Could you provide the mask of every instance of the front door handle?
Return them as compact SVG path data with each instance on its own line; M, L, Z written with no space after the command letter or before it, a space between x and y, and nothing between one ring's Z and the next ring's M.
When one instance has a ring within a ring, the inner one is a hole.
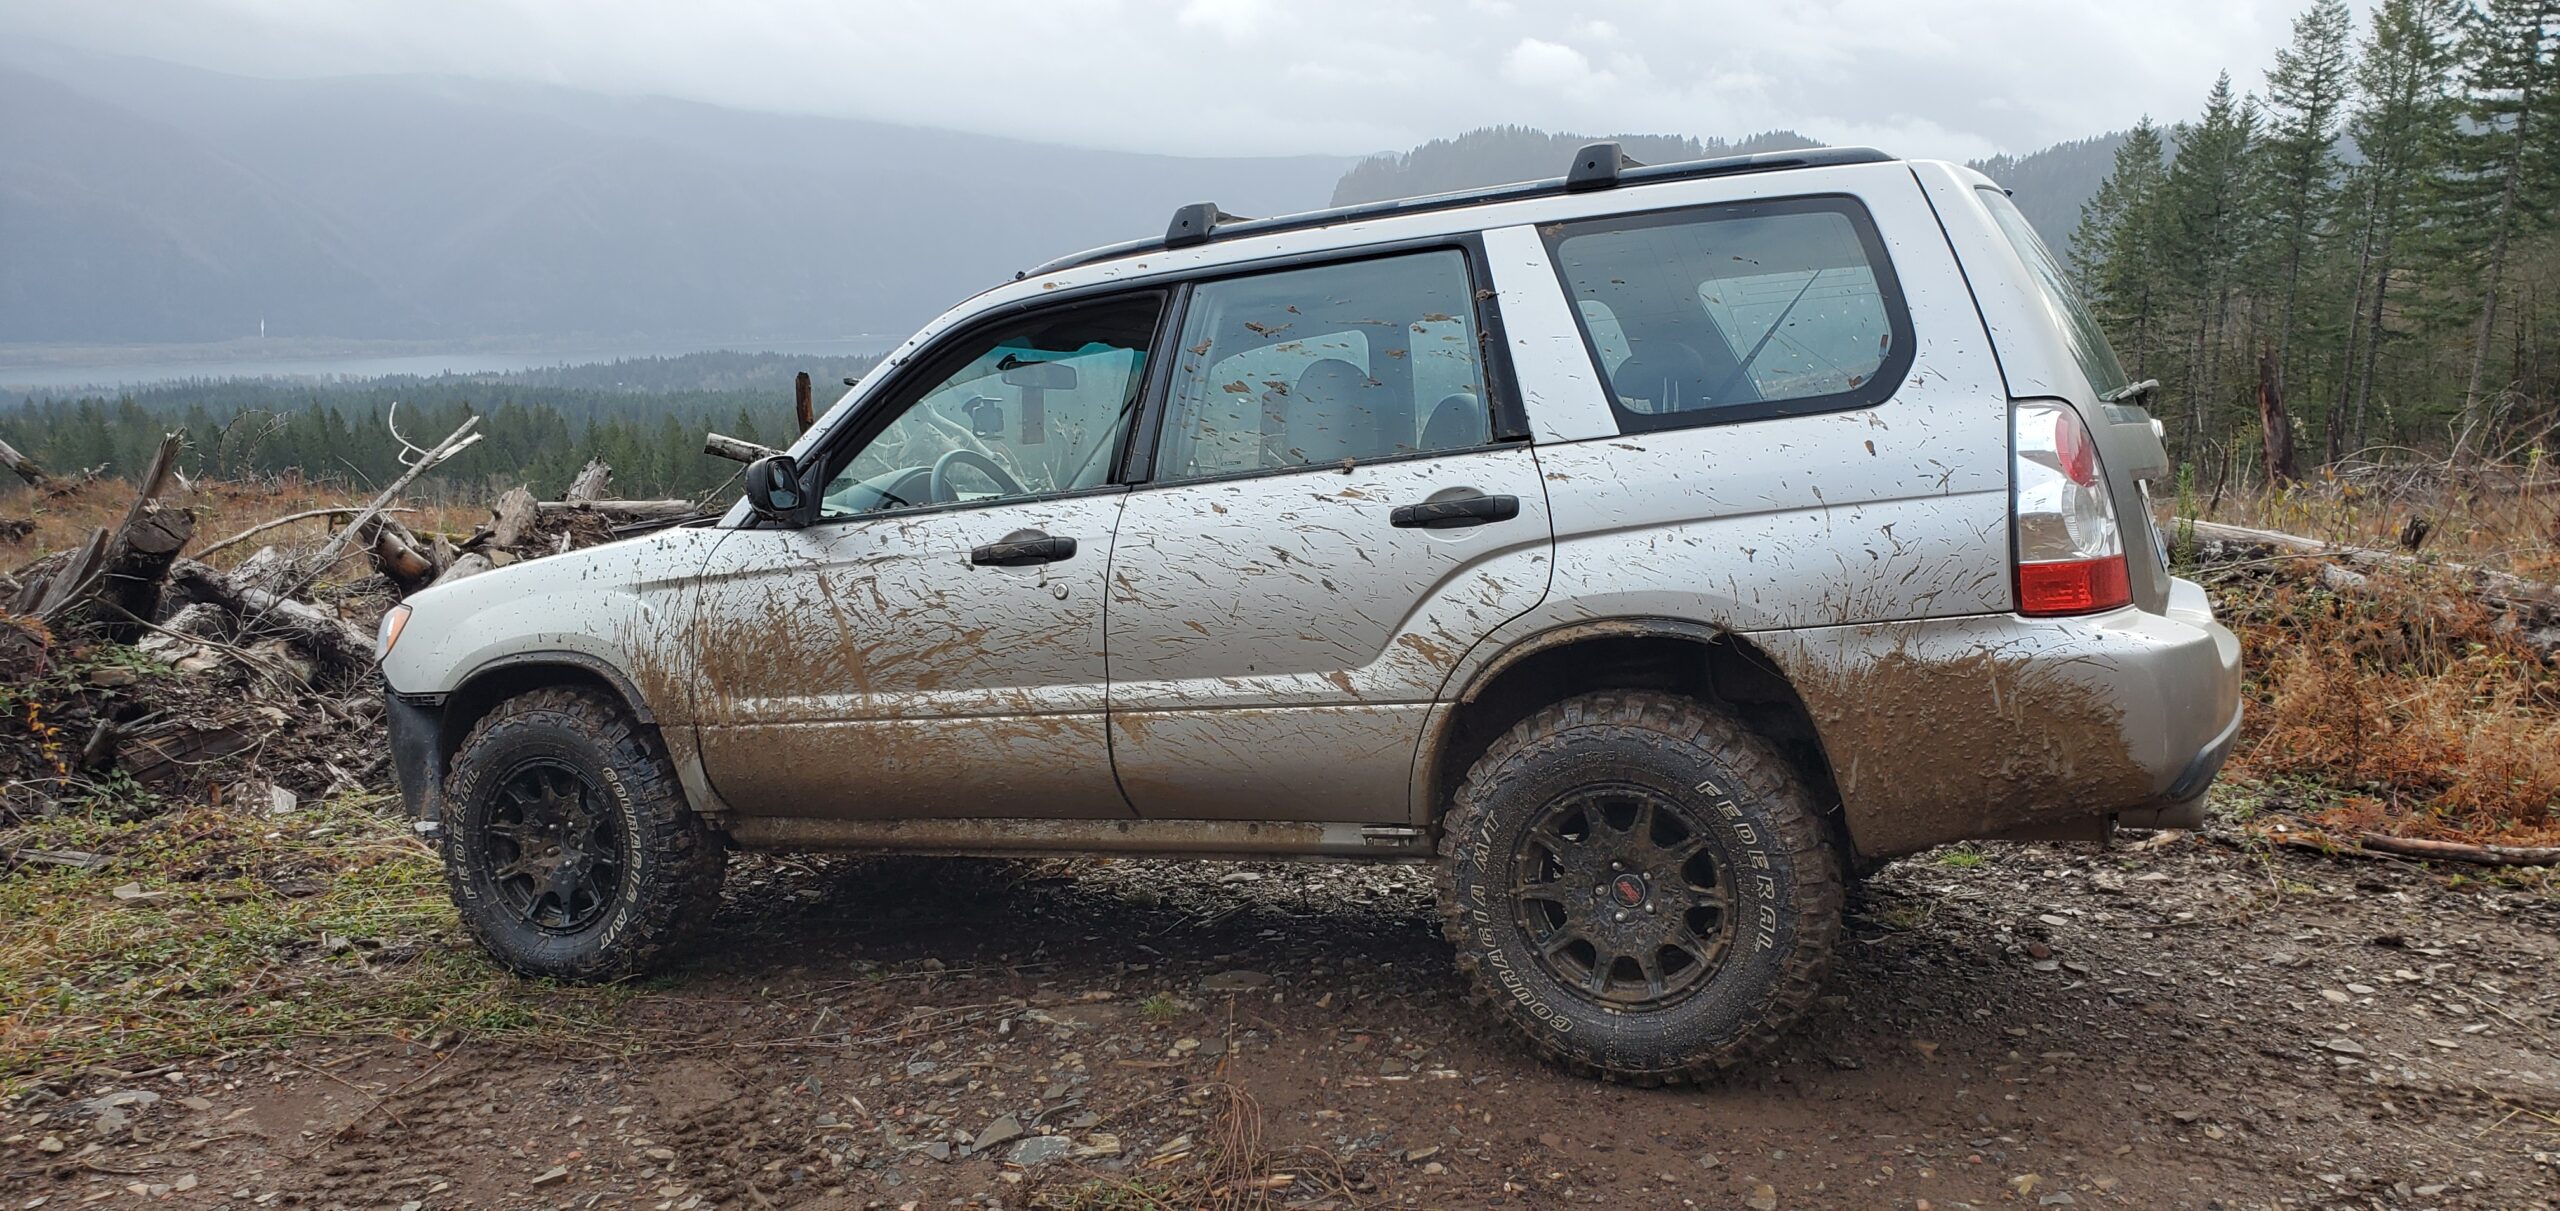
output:
M1477 494L1468 496L1396 506L1390 513L1391 524L1398 528L1423 528L1440 529L1472 526L1513 519L1519 515L1519 504L1516 496Z
M969 560L974 565L1004 567L1020 567L1057 562L1071 558L1077 553L1077 541L1071 537L1056 537L1034 530L1026 530L1007 535L1003 541L974 547Z

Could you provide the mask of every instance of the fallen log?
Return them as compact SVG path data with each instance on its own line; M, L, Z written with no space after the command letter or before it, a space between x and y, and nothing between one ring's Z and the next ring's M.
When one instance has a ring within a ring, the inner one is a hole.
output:
M437 577L433 583L438 585L451 582L494 569L498 565L488 556L476 551L467 551L456 556Z
M252 748L275 728L272 722L251 708L236 707L210 718L174 717L158 719L127 731L119 739L117 763L137 781L160 786L183 786L200 767Z
M713 432L707 435L703 453L743 463L751 463L763 458L781 452L769 447L745 440Z
M404 595L428 586L442 570L435 560L431 547L423 543L403 525L385 514L376 516L370 523L374 531L367 544L368 553L375 568L401 589Z
M681 499L639 500L638 499L580 501L570 500L537 502L535 508L541 514L568 514L587 513L640 520L686 517L703 511L694 501Z
M2180 518L2170 524L2191 527L2196 537L2247 548L2280 552L2273 559L2298 558L2327 560L2318 576L2323 586L2339 593L2378 598L2386 591L2366 574L2346 566L2396 573L2430 571L2451 578L2465 594L2508 615L2501 625L2512 625L2512 637L2523 646L2548 658L2560 658L2560 585L2532 581L2505 572L2454 562L2425 560L2396 552L2332 544L2303 536Z
M2276 549L2290 554L2329 557L2360 565L2398 570L2431 569L2469 580L2474 592L2492 605L2560 613L2560 585L2537 582L2500 571L2454 562L2420 560L2410 555L2362 547L2334 544L2303 536L2189 519L2174 519L2170 525L2190 527L2197 538Z
M519 485L502 493L492 505L492 521L488 536L489 544L499 549L511 549L518 545L534 526L538 510L533 495Z
M373 661L372 639L351 624L310 604L244 583L203 563L181 559L170 570L169 583L191 599L218 607L237 618L255 632L282 637L314 656L326 671L340 675L361 674Z

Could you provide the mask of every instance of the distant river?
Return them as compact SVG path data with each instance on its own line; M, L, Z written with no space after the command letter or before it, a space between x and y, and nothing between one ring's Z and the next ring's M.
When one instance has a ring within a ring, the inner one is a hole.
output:
M72 388L122 389L180 380L247 378L372 378L398 375L485 374L717 351L765 352L830 357L881 353L899 338L857 337L835 341L768 341L686 348L625 348L522 351L480 350L364 354L256 355L236 344L201 351L206 356L188 357L189 349L164 347L133 350L132 360L101 361L108 350L65 351L61 362L0 348L0 393L57 392Z

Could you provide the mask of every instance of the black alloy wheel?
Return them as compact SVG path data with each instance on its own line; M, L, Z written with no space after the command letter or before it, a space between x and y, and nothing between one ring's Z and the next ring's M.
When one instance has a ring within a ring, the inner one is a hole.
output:
M550 932L575 933L591 925L613 904L628 866L628 844L617 813L602 809L602 792L579 770L558 760L536 759L519 764L501 783L483 829L487 837L497 895L508 910L527 923Z
M1549 804L1517 843L1512 894L1520 926L1550 978L1600 1004L1627 1010L1673 1005L1702 985L1720 963L1732 939L1732 880L1708 834L1685 805L1641 787L1600 785L1581 788Z

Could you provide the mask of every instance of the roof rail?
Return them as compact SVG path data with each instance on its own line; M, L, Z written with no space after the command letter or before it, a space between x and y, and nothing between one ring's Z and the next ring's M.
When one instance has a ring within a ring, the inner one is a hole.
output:
M1704 178L1818 167L1885 162L1896 158L1871 147L1828 147L1732 156L1648 165L1627 158L1616 141L1593 142L1577 152L1566 176L1421 197L1404 198L1263 218L1243 218L1225 213L1212 202L1193 203L1177 209L1164 237L1126 241L1060 257L1016 276L1046 274L1144 252L1193 246L1215 241L1585 191Z

